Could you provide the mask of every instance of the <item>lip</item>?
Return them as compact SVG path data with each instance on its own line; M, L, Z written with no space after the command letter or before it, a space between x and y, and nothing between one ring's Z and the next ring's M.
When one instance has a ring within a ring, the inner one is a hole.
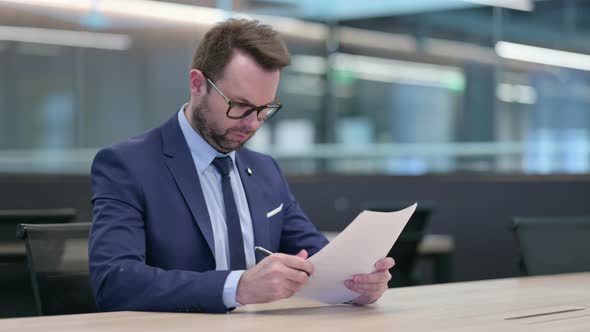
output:
M246 134L238 132L230 132L230 135L232 135L232 139L233 138L238 141L243 142L247 140L249 136Z

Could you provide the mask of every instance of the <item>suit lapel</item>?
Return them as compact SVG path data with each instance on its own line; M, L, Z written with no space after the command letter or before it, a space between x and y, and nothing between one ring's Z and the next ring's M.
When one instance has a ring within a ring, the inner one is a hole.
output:
M254 235L254 241L256 246L260 246L266 248L270 248L270 241L269 224L264 211L264 199L262 193L257 185L256 173L248 174L247 169L252 167L240 151L236 151L236 166L237 166L247 199L253 227ZM256 251L256 262L258 262L265 257Z
M161 127L163 144L163 152L166 164L186 202L194 219L199 227L213 255L215 250L212 227L205 199L201 187L198 175L189 149L178 122L177 113Z

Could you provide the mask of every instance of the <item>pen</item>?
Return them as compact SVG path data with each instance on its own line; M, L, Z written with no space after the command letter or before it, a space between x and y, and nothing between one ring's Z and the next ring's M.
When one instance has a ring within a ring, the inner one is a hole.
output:
M254 248L255 250L256 251L266 256L269 256L273 254L274 253L264 248L259 246L255 246ZM301 271L304 272L309 276L311 275L305 271Z
M254 247L255 251L256 251L266 256L269 256L273 254L274 253L264 248L259 246L256 246Z

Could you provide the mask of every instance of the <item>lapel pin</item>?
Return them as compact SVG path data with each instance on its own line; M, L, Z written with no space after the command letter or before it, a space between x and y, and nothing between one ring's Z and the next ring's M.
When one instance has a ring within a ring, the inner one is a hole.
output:
M251 176L252 176L253 173L251 169L250 168L246 168L248 169L246 170L248 175Z

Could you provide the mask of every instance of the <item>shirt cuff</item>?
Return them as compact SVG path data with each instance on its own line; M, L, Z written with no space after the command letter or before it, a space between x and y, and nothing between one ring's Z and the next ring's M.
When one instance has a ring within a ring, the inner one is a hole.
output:
M237 287L240 279L245 270L238 270L230 272L224 284L222 300L223 298L223 304L229 309L238 307L242 305L236 301L236 297Z

